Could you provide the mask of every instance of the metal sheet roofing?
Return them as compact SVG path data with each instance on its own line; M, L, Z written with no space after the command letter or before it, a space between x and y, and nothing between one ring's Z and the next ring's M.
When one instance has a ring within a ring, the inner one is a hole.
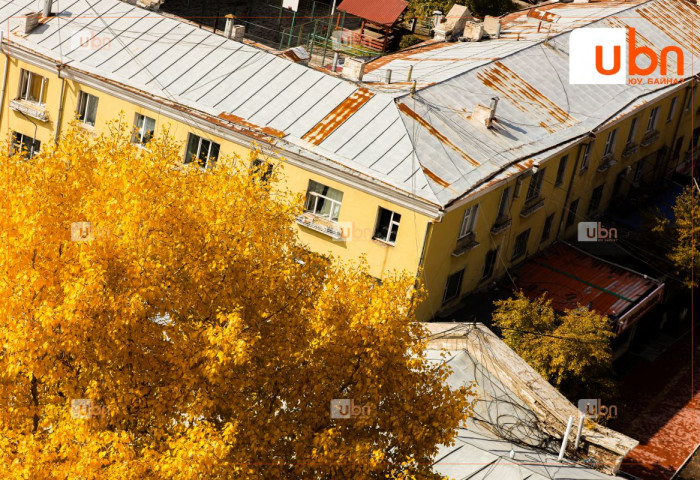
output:
M580 306L587 306L599 313L618 319L659 286L659 282L641 275L595 258L564 243L556 243L523 264L517 275L516 286L531 298L538 298L544 295L551 300L555 310L562 311Z
M338 6L338 10L367 20L380 25L392 25L396 22L407 7L408 3L403 0L383 0L379 1L373 0L343 0L341 4Z
M503 18L502 38L480 42L429 44L369 63L364 85L295 63L274 54L116 0L55 0L54 10L60 12L25 36L17 33L18 16L36 8L34 0L0 0L0 26L7 42L100 77L271 137L278 146L352 174L359 175L442 208L520 163L588 133L637 102L650 100L666 88L658 85L568 85L568 30L597 21L610 27L620 22L635 27L643 40L659 48L676 43L687 46L698 56L698 38L691 36L690 22L700 23L698 8L680 0L653 0L647 3L611 1L586 4L554 4L536 7L558 15L557 21L537 31L538 21L523 11ZM500 96L494 129L481 127L470 120L471 109L478 103L487 103L493 96ZM408 96L409 82L388 85L378 82L387 67L395 71L393 78L400 83L411 65L419 88L413 97ZM698 73L700 62L686 54L686 72ZM98 47L80 40L91 36L104 40ZM666 18L679 19L671 25ZM376 6L385 2L364 2Z

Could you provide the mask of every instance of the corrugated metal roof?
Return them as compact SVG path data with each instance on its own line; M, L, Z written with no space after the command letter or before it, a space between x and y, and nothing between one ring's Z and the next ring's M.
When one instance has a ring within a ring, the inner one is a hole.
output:
M619 318L659 287L659 283L652 279L592 257L583 252L563 243L556 243L524 263L517 273L516 287L532 299L539 298L543 295L550 299L555 310L562 311L588 305L592 309L613 319Z
M505 17L501 38L482 42L432 44L412 49L368 65L363 86L155 13L115 0L63 0L53 5L60 13L24 37L17 34L17 16L36 9L36 2L31 0L0 1L0 26L9 42L73 67L250 130L260 136L271 136L279 146L353 174L363 176L442 207L508 171L511 164L522 162L589 132L639 102L651 100L665 89L657 85L568 85L568 33L559 34L545 41L547 36L596 21L607 27L623 22L636 28L640 40L660 48L676 43L691 46L698 43L688 26L693 21L700 22L699 8L678 0L654 0L639 6L634 2L601 2L586 4L553 4L536 7L557 15L557 22L544 22L553 32L537 31L538 21L524 11ZM493 96L501 97L492 130L470 121L471 109L478 103L487 104ZM408 96L410 83L404 81L410 65L419 89L413 97ZM686 54L686 75L700 71L700 63ZM397 85L379 83L385 69L392 68ZM80 44L81 34L105 40L98 46ZM678 18L677 24L670 24L665 18Z
M341 4L338 6L338 10L370 21L380 25L393 25L407 7L408 3L403 0L383 0L379 1L373 0L343 0Z

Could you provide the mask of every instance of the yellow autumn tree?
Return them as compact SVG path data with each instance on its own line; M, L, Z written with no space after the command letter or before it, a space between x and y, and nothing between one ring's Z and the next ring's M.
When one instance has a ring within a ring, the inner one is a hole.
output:
M301 198L279 188L283 166L277 166L268 180L266 168L250 168L253 158L220 158L215 168L204 170L195 164L183 165L179 145L165 135L152 141L146 150L131 144L128 130L120 120L111 125L111 134L94 140L77 128L33 158L0 156L0 430L0 478L67 479L227 479L410 478L434 478L429 467L439 444L451 442L461 419L470 412L472 391L452 391L446 386L447 366L429 363L423 354L425 333L413 316L417 296L412 277L398 273L380 282L368 277L365 265L344 265L308 252L297 238L293 221L301 208ZM349 418L330 418L333 399L353 402Z

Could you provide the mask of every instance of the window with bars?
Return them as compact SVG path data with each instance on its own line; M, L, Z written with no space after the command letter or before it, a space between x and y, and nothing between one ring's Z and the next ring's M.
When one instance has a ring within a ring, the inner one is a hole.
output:
M18 96L19 99L43 105L45 104L45 100L47 81L45 77L23 69L21 71L20 84Z
M197 161L202 168L208 168L213 166L218 158L220 147L218 143L211 141L190 133L189 135L187 149L185 159L185 164Z
M513 251L512 260L517 259L521 257L526 253L527 247L530 231L530 229L527 229L516 237Z
M525 201L526 203L539 198L545 170L544 168L540 168L537 172L532 175L530 181Z
M305 211L326 219L333 221L337 221L339 216L339 212L342 204L343 192L332 188L314 181L310 179L305 206Z
M544 243L545 241L549 240L551 233L551 229L554 219L554 214L550 214L550 215L546 217L541 236L540 243Z
M82 91L79 92L77 113L78 120L87 125L94 126L96 119L97 107L99 102L99 98L95 96Z
M135 118L134 131L132 142L139 145L144 146L153 138L155 127L155 119L146 116L141 114L136 114Z
M389 243L394 244L397 236L401 215L395 212L379 207L377 222L373 238Z
M512 187L507 185L502 192L499 204L498 211L497 220L502 220L508 217L508 211L510 204Z
M12 154L19 153L27 158L31 158L40 151L41 142L27 135L22 134L18 132L12 132L11 149L10 153Z

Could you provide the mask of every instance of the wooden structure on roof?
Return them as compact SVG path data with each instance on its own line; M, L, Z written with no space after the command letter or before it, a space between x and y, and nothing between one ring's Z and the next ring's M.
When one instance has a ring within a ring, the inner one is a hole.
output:
M339 16L335 32L341 44L373 52L385 52L391 45L397 25L408 5L405 0L383 0L379 1L367 0L345 0L339 5L338 11L357 17L362 20L360 28L351 30L342 27Z

